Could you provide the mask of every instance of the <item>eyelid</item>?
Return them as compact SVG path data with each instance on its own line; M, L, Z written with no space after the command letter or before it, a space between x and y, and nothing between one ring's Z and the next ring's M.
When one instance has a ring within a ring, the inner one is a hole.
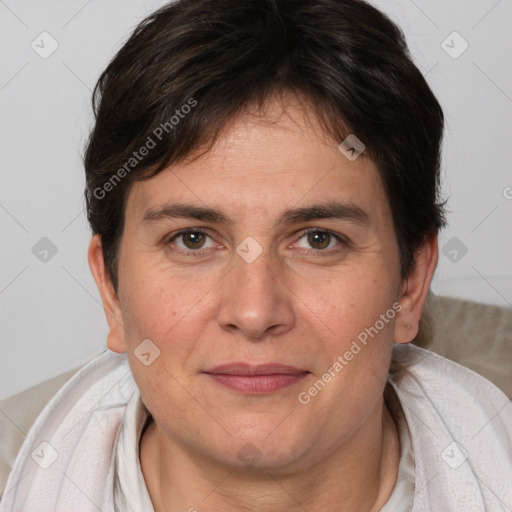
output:
M193 232L198 232L211 236L207 233L210 231L206 228L199 227L195 227L193 228L185 228L177 231L171 234L166 237L168 241L172 240L177 237L181 235Z

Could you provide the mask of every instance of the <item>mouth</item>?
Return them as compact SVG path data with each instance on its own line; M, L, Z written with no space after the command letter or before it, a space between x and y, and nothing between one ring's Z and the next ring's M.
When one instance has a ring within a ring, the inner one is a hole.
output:
M309 372L292 366L277 364L252 365L245 363L233 363L218 366L207 371L203 372L215 382L232 390L248 394L262 394L274 392L291 386L301 381Z

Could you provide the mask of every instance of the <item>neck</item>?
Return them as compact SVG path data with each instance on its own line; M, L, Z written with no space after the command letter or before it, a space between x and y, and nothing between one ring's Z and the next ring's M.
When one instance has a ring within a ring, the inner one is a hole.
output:
M395 423L383 400L352 437L318 464L298 471L245 469L220 467L213 461L191 452L164 434L152 419L143 433L140 446L140 459L145 482L156 512L167 512L171 510L225 512L257 510L261 512L273 512L277 510L290 512L301 511L315 512L325 510L378 512L386 502L391 494L397 478L400 450L398 434Z

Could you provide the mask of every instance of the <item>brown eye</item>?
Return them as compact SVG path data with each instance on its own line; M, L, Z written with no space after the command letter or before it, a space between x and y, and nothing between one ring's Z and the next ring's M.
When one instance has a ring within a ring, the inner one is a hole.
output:
M187 248L192 249L197 249L201 248L204 244L205 239L205 235L200 232L190 232L181 235L184 244Z
M311 229L308 231L303 232L296 244L297 247L308 251L317 255L326 255L341 251L349 245L349 243L343 235L320 229Z
M183 242L188 249L200 249L204 244L205 235L196 231L192 232L181 235L183 238Z
M307 238L308 242L312 248L317 249L321 249L319 250L325 249L329 246L331 239L330 233L319 231L312 231L307 234Z
M167 242L167 245L175 248L178 252L187 253L191 255L197 255L202 253L202 250L207 250L216 247L215 243L208 234L197 229L191 229L178 232Z

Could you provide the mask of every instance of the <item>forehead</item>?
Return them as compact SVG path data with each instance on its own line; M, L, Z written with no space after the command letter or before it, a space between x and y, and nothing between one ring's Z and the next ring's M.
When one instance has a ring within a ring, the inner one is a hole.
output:
M373 161L364 154L352 162L338 149L338 143L324 136L321 129L313 116L307 115L301 106L292 102L284 105L276 101L267 106L264 115L245 115L232 120L223 131L210 151L196 159L190 159L174 165L148 180L135 183L130 192L127 211L136 212L140 219L149 208L164 205L170 201L192 203L231 212L231 216L237 220L255 215L276 218L293 205L301 206L341 200L357 205L371 216L387 219L389 211L380 176Z

